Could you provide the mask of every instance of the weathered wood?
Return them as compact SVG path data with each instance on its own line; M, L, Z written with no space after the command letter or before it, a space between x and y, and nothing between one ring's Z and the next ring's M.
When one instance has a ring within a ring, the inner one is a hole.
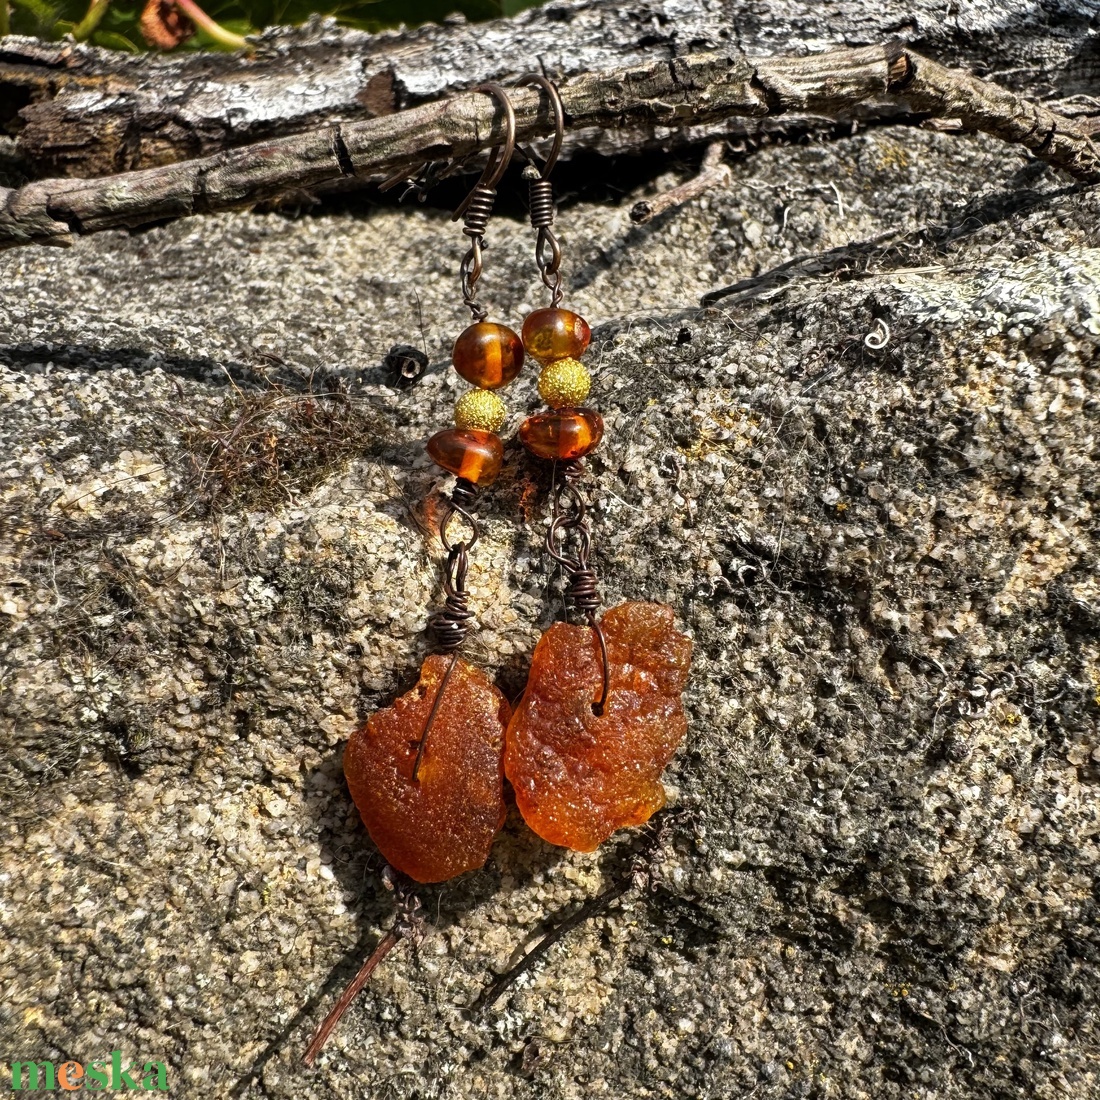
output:
M512 19L474 25L458 21L372 36L320 21L298 30L281 29L263 34L251 55L125 55L80 45L9 37L0 44L0 124L16 135L16 149L33 176L96 176L207 156L231 148L336 122L358 122L402 111L490 79L507 80L535 68L561 79L709 50L737 50L754 57L820 52L825 42L855 47L896 39L948 66L970 70L1038 100L1092 93L1100 75L1100 54L1089 45L1097 6L1090 0L1016 5L1010 18L997 0L973 0L961 12L939 0L885 0L874 5L807 4L786 0L643 0L625 12L615 0L555 2ZM565 155L578 147L613 152L702 141L715 133L756 133L761 120L740 116L706 124L704 131L631 129L573 131ZM765 123L774 129L801 121L794 115ZM1082 99L1080 110L1096 110Z
M761 59L754 64L741 56L701 53L631 68L581 76L560 87L569 130L697 126L733 117L759 118L794 111L834 118L861 104L892 100L939 117L961 117L966 125L1023 146L1037 156L1086 180L1100 180L1100 151L1080 125L994 85L957 74L895 46L880 46L793 58ZM310 188L351 176L371 180L432 161L462 161L500 141L493 100L483 94L468 94L360 123L339 124L190 161L98 179L37 180L17 190L0 189L0 247L34 243L67 245L73 235L131 227L251 205L293 188ZM540 92L524 88L513 93L518 140L525 141L548 132L552 123Z

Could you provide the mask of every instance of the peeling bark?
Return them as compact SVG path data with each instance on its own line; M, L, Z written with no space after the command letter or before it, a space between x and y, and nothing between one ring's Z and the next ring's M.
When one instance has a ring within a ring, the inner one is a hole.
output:
M872 7L837 2L809 5L780 0L644 0L625 11L613 0L552 3L513 19L473 25L458 21L372 36L319 21L297 31L275 30L260 37L252 54L132 57L71 43L49 44L10 36L0 44L0 126L15 134L17 150L33 176L100 176L208 156L219 151L336 122L360 122L410 108L491 79L504 81L536 68L562 79L619 67L636 67L698 51L735 51L758 57L819 52L826 43L856 47L895 39L943 64L967 69L1033 98L1086 96L1095 89L1100 67L1095 2L1060 0L1047 4L977 0L960 12L938 0L887 0ZM565 156L578 147L613 153L759 131L761 120L740 115L707 124L702 131L596 130L572 132ZM793 114L780 122L770 115L764 124L778 128L803 121ZM1066 113L1097 109L1085 99Z
M638 67L581 76L560 86L569 131L696 126L735 117L755 119L792 112L839 118L856 106L883 101L939 117L958 118L967 126L1024 146L1028 151L1084 180L1100 180L1100 150L1082 126L1002 88L950 70L897 46L880 46L793 58L762 59L754 64L743 57L701 53ZM0 246L70 243L72 235L139 226L252 205L294 188L313 188L351 175L369 181L399 171L412 171L429 161L463 161L501 141L492 100L482 94L468 94L366 122L333 126L190 161L98 179L36 181L16 190L0 189ZM540 93L524 88L514 92L517 140L525 141L547 133L552 124Z

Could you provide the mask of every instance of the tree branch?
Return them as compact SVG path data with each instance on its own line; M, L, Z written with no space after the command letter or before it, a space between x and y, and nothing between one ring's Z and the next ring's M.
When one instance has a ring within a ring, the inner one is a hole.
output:
M453 19L408 30L368 34L316 18L300 28L274 28L253 39L247 52L130 55L70 42L48 43L12 36L0 43L0 129L14 137L14 150L30 177L99 176L191 159L341 121L351 124L441 99L488 80L509 83L526 71L539 70L562 82L586 73L647 64L695 52L732 50L757 58L816 53L827 40L859 46L900 37L905 47L949 66L1001 81L1016 92L1039 100L1092 93L1100 76L1100 55L1093 49L1086 0L1027 0L1013 19L997 19L996 34L987 31L997 0L976 0L961 10L940 0L879 0L869 5L808 4L801 0L728 0L633 0L627 12L618 0L553 0L512 18L476 24ZM756 119L731 117L704 130L681 129L658 132L592 129L570 133L563 155L579 147L607 155L758 133ZM792 115L764 121L767 128L804 127L804 121Z
M961 118L966 125L1027 148L1032 154L1086 181L1100 181L1100 152L1083 126L998 86L947 69L895 44L790 58L750 59L704 52L623 69L579 76L560 86L569 130L697 126L733 117L763 118L793 112L835 119L868 102L893 102L935 117ZM103 178L40 180L14 190L0 189L0 248L30 243L69 245L73 235L141 226L249 206L292 189L310 189L351 176L372 181L434 161L464 162L501 140L494 104L485 94L466 94L364 122L332 125L277 140L253 144L208 157ZM545 103L535 89L520 89L513 92L518 141L525 142L548 133L552 126Z

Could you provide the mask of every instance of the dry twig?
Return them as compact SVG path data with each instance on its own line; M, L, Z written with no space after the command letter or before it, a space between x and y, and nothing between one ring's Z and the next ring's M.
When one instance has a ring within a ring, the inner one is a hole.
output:
M696 176L652 199L638 202L631 210L630 217L635 224L645 224L667 211L691 201L713 188L728 185L731 178L731 169L723 161L725 141L715 141L708 146L699 172Z
M388 889L394 891L398 911L393 925L366 960L314 1034L302 1060L307 1067L313 1066L320 1052L348 1008L370 979L377 967L402 940L411 939L417 943L422 936L424 920L421 914L421 902L415 891L415 883L386 865L382 873L382 883Z
M490 1008L522 974L526 973L553 945L561 940L567 933L608 909L612 903L627 892L634 884L634 878L629 876L622 879L582 905L576 912L549 931L509 969L497 977L479 996L471 1006L472 1012Z
M304 1064L308 1067L312 1067L325 1043L354 999L365 986L377 967L403 937L395 927L386 934L346 988L328 1015L316 1031L303 1057Z

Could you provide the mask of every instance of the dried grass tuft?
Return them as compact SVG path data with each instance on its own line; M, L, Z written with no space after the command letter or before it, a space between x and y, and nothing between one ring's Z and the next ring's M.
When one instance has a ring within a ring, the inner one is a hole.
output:
M348 392L345 381L320 380L311 375L300 389L273 381L263 389L243 390L234 386L210 415L186 415L181 433L194 476L195 503L210 514L237 508L274 507L290 499L294 492L307 491L355 456L377 452L392 436L392 425L378 409Z

